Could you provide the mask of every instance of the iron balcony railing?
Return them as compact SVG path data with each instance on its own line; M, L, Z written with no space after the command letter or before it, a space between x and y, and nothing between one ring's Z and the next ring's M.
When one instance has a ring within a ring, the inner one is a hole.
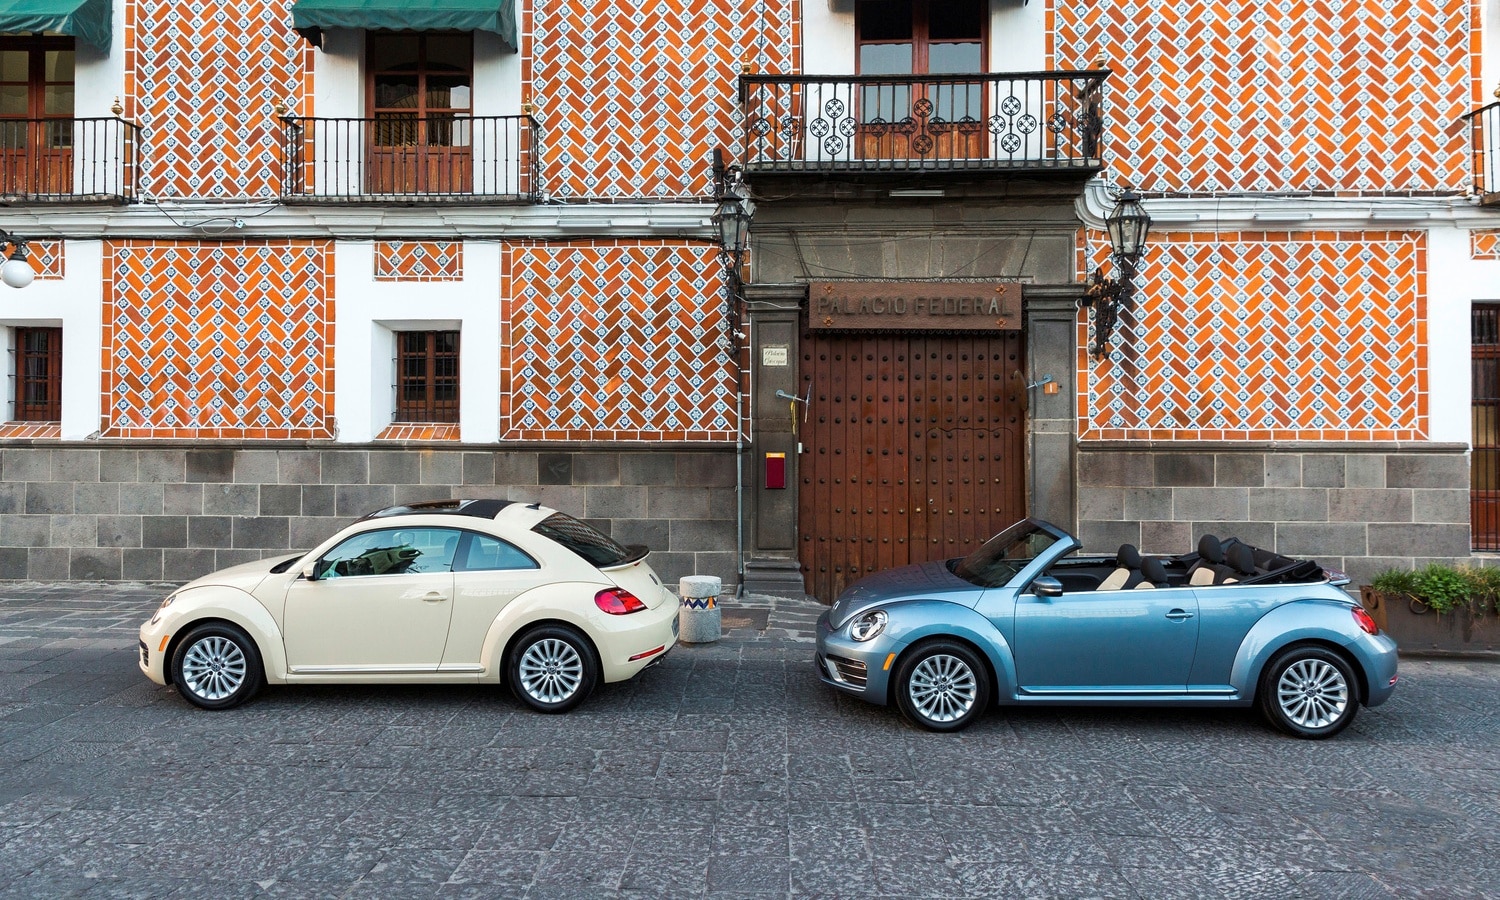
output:
M282 148L283 165L282 198L288 201L331 201L376 202L384 200L455 201L465 199L535 201L539 192L540 127L530 115L482 117L455 114L383 115L372 118L325 118L283 117Z
M138 160L139 126L118 118L44 119L0 119L0 197L49 202L91 201L127 201L136 198L139 174Z
M1109 70L1088 71L894 76L799 76L756 74L740 76L739 97L745 123L743 163L747 171L796 173L955 170L1100 170L1104 124L1103 89Z
M1486 105L1462 118L1469 120L1471 131L1474 189L1487 202L1500 202L1500 101Z

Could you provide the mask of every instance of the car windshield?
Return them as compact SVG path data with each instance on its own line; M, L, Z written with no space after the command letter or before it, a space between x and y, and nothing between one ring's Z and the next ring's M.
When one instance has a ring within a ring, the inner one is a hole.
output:
M1057 536L1029 521L1022 521L1001 532L970 555L951 564L953 573L974 585L987 588L1004 585L1034 559L1058 540Z
M587 524L562 513L554 513L533 527L533 531L562 545L595 566L602 568L618 565L640 556Z

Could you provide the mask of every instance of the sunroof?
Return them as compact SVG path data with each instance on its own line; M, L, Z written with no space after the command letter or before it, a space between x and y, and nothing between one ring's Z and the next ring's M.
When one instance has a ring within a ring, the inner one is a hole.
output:
M444 500L423 501L405 505L389 507L368 514L362 519L368 519L417 514L450 514L492 519L502 510L517 501L493 499L446 499Z

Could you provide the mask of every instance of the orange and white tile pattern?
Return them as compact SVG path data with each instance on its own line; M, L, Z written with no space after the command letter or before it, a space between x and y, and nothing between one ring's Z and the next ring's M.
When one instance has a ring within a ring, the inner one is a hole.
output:
M1051 0L1048 58L1053 69L1090 68L1100 57L1113 72L1108 95L1108 152L1114 172L1140 190L1173 192L1338 190L1359 192L1461 190L1470 172L1467 135L1450 127L1454 116L1478 106L1479 3L1463 0L1398 3L1382 0L1257 2L1128 0Z
M302 240L236 243L130 241L105 241L103 334L102 435L112 437L303 439L332 437L333 368L332 243Z
M238 198L275 196L279 191L279 125L273 107L284 102L297 114L309 114L305 107L311 90L312 50L291 28L291 0L203 0L188 5L176 0L131 0L125 4L125 117L143 124L141 191L156 198Z
M501 438L509 440L556 440L727 441L736 435L734 371L720 343L726 328L722 271L715 246L683 242L621 241L515 244L504 249L501 323Z
M376 440L387 441L418 442L441 441L458 441L460 437L460 426L455 424L441 423L393 423L385 428L377 435Z
M766 71L795 72L800 64L801 0L765 0L749 5L690 0L604 4L539 0L532 15L533 32L523 62L523 79L544 129L542 181L558 197L596 198L708 196L711 192L710 155L713 148L737 146L735 84L741 65Z
M0 438L56 439L61 437L61 427L59 423L53 422L17 422L0 423Z
M1087 354L1092 328L1082 316L1079 331L1079 433L1082 440L1234 440L1277 441L1424 440L1428 434L1426 272L1425 232L1297 233L1179 233L1153 237L1141 274L1135 314L1124 316L1108 359L1098 362ZM1092 240L1094 265L1105 261L1107 241Z
M65 276L64 253L64 241L30 240L26 241L27 261L35 273L36 280L62 280ZM7 258L15 250L13 245L0 242L0 254Z
M374 258L374 281L422 282L463 281L463 243L458 241L401 241L397 242L376 242Z
M1500 230L1492 231L1477 231L1471 232L1471 255L1474 260L1500 260Z

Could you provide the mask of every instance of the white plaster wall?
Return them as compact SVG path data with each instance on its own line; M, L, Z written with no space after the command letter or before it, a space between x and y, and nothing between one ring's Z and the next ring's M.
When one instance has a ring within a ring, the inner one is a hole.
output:
M75 62L75 100L74 115L79 118L112 117L111 107L117 97L123 99L125 92L125 48L124 43L126 2L117 2L112 5L112 46L110 52L106 54L81 41L76 43Z
M1484 0L1481 9L1481 96L1482 104L1497 101L1494 91L1500 90L1500 0Z
M1471 394L1472 390L1470 315L1473 301L1500 301L1500 260L1472 260L1469 230L1453 227L1436 227L1428 231L1428 347L1430 438L1435 441L1472 443Z
M103 289L102 241L68 241L65 245L65 278L58 280L37 279L23 290L0 286L0 326L7 327L2 350L13 349L13 335L8 329L19 326L63 328L63 355L61 439L82 440L99 431L101 422L100 408ZM9 416L15 388L14 379L6 379L4 415Z
M460 426L463 443L489 443L499 439L500 331L500 244L471 242L464 243L464 280L451 282L375 282L373 243L338 242L335 246L335 409L339 442L369 442L392 421L394 330L460 330Z

